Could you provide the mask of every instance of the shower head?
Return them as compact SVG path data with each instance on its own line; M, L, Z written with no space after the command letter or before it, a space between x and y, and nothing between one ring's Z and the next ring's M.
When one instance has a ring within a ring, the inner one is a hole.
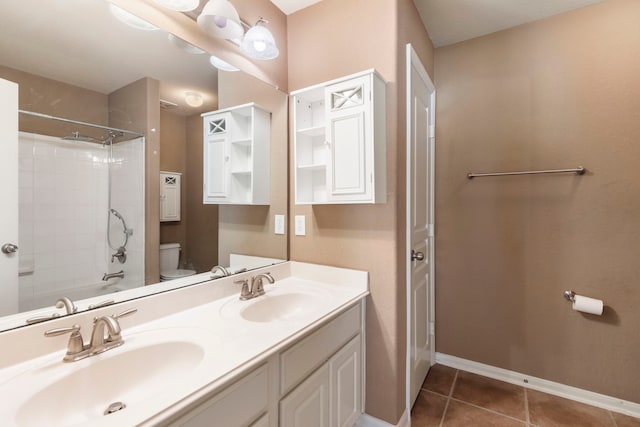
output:
M110 210L112 214L122 221L124 221L124 219L121 214L117 211L115 209L111 208Z
M102 141L90 136L81 134L77 131L73 131L72 135L68 135L61 138L64 140L76 141L89 142L98 143L102 143Z

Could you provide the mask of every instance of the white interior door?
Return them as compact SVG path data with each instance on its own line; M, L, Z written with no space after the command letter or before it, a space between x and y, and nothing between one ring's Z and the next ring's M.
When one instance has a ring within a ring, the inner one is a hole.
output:
M18 255L17 251L18 237L18 85L9 81L0 79L0 150L1 154L0 159L0 198L2 202L0 212L0 246L2 250L0 254L0 316L18 313Z
M426 71L412 47L408 43L407 48L407 317L407 389L407 405L410 409L416 399L434 358L434 213L434 161L435 89Z

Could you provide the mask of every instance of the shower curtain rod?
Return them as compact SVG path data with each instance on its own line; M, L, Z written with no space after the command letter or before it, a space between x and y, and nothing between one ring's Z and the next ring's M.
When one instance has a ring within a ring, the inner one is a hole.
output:
M137 137L143 137L144 135L139 133L126 130L85 122L69 119L53 116L41 113L33 112L19 109L18 111L19 113L31 116L49 119L68 123L86 126L107 130L111 131L120 132L136 136Z
M566 173L574 173L578 175L583 175L586 170L583 166L578 166L577 168L567 169L548 170L528 171L513 172L491 173L471 173L467 174L467 179L472 179L476 177L503 176L514 175L540 174Z

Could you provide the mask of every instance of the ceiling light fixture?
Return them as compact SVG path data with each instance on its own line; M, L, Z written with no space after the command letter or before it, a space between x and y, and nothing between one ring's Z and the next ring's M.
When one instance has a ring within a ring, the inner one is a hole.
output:
M231 3L227 0L209 0L198 17L197 22L200 27L209 34L216 37L228 39L241 39L244 31L237 11Z
M204 101L204 99L202 95L196 92L186 92L185 95L185 102L190 106L196 108L194 107L199 107L203 105Z
M186 12L191 11L195 9L199 6L199 0L153 0L158 4L169 9L182 12Z
M117 6L112 3L109 4L109 9L112 15L122 22L131 27L140 30L152 31L160 29L154 25L123 9Z
M269 60L278 57L279 51L276 45L275 40L271 32L263 25L269 23L264 18L260 17L255 25L248 30L243 39L241 46L242 51L252 58L262 60Z
M210 63L217 69L226 71L233 72L239 71L239 69L225 61L217 57L212 55L210 58Z

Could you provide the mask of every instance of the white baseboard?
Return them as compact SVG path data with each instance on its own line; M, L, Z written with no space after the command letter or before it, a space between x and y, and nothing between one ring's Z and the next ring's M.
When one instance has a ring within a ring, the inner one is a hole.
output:
M364 413L360 416L354 425L354 427L410 427L411 425L409 415L407 411L405 411L402 416L397 425L394 425L381 420Z
M520 385L535 390L573 400L616 412L621 413L635 417L640 417L640 404L589 391L566 385L534 377L505 369L499 368L441 353L436 353L436 363L458 369L481 375L509 383Z

